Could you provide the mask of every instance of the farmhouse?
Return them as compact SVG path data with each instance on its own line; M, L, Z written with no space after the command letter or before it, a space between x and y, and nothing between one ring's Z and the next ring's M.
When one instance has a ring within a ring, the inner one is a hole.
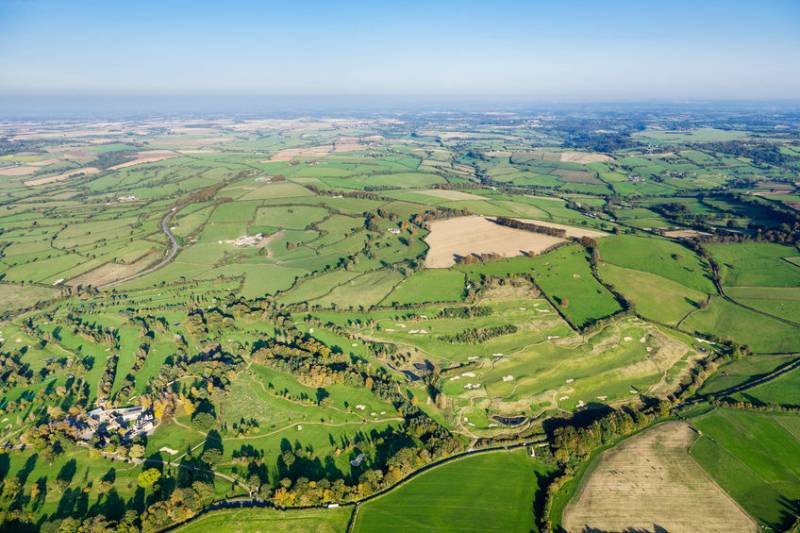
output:
M89 412L84 416L76 417L70 420L71 426L77 431L77 435L80 440L88 441L97 436L103 443L113 434L117 434L125 441L129 441L140 435L149 435L153 433L156 427L155 419L152 412L141 407L109 409L97 408Z

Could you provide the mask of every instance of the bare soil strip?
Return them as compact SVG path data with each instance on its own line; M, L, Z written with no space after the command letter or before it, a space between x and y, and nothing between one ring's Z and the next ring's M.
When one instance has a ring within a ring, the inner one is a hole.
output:
M685 422L670 422L657 426L631 438L603 454L599 463L564 513L563 525L569 532L598 531L650 531L726 533L759 531L757 525L706 473L689 454L688 450L698 436Z

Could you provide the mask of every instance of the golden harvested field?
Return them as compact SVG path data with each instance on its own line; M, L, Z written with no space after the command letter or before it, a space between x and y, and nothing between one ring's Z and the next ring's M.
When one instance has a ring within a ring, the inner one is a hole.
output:
M171 146L201 146L212 145L229 142L234 138L221 136L204 138L177 136L173 138L162 138L157 140L155 144Z
M434 197L457 201L460 200L486 200L486 198L481 196L466 192L456 190L436 189L427 189L425 190L419 190L413 191L423 194Z
M566 162L584 164L610 161L614 158L604 154L574 151L566 151L560 153L560 162Z
M24 176L29 175L37 171L39 169L34 166L10 166L0 168L0 176Z
M562 239L542 234L501 226L484 217L476 216L466 216L431 222L430 233L425 239L430 248L426 257L425 264L427 268L446 268L455 264L455 255L464 256L474 253L479 254L495 253L505 258L520 255L524 252L539 253L564 240Z
M581 237L600 238L607 236L608 234L601 231L578 227L561 224L530 219L524 219L518 218L519 221L526 222L549 227L561 229L565 230L568 237L574 237L579 238Z
M145 255L133 262L128 264L116 263L111 262L104 264L99 267L84 273L70 280L68 284L74 286L81 285L91 285L96 287L100 287L131 276L143 270L160 259L162 254L156 250Z
M138 152L136 158L133 160L110 167L111 170L115 170L125 168L136 165L155 162L179 156L176 152L169 150L151 150L149 151Z
M270 159L271 162L287 162L292 160L299 156L323 156L329 154L333 148L332 144L319 146L298 148L290 148L281 150L274 154Z
M682 230L677 230L667 231L663 233L666 236L672 238L690 238L697 237L703 235L709 235L708 233L702 232L695 230L687 229Z
M91 175L99 172L99 169L92 167L85 167L55 175L29 180L23 183L27 186L37 186L65 180L80 175Z
M685 422L670 422L657 426L627 440L603 454L599 463L576 496L565 509L563 523L567 531L651 531L723 533L754 532L759 530L756 523L713 481L687 452L697 436Z

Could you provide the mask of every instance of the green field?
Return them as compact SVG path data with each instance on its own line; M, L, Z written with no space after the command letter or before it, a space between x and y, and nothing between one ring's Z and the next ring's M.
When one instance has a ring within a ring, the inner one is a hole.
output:
M746 391L735 394L734 398L743 400L757 404L766 404L790 406L795 407L800 406L800 372L793 370L767 383L762 384Z
M662 239L648 238L625 235L599 239L598 246L601 260L621 267L638 270L663 277L699 292L708 293L714 292L713 284L708 273L707 265L690 250L676 243Z
M496 261L480 265L460 265L455 268L467 274L468 279L476 279L482 276L506 276L516 274L529 274L572 324L578 327L583 327L597 320L618 312L621 308L614 297L592 274L587 254L583 248L576 246L564 246L552 252L532 258L518 258Z
M718 483L749 513L763 524L779 530L792 523L797 510L794 502L800 498L800 421L795 415L761 413L727 409L718 409L691 422L704 433L691 448L691 453Z
M681 325L681 329L692 332L708 332L749 346L755 353L776 353L796 351L800 348L800 338L797 334L797 328L768 316L754 312L718 297L712 297L707 308L694 311Z
M320 533L344 533L353 510L351 507L334 509L289 511L283 512L270 509L243 509L215 511L203 516L176 530L182 533L198 533L210 531L215 531L221 533L304 533L313 531Z
M783 355L760 355L746 357L729 362L719 368L717 372L704 382L699 391L700 394L712 394L726 389L744 384L751 380L770 373L779 367L793 360L795 356Z
M524 450L510 452L495 452L458 460L424 473L387 494L360 506L353 530L358 533L392 531L431 531L454 532L475 531L476 526L482 531L515 532L538 531L535 524L534 501L549 468L531 459Z
M403 281L385 298L384 302L402 304L409 304L450 301L457 301L462 299L464 291L464 275L460 272L449 270L426 270L417 273Z

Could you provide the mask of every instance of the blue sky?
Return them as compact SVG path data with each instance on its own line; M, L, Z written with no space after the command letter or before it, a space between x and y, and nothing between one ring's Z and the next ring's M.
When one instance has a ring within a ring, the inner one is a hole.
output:
M0 93L20 95L53 94L146 95L388 95L406 97L520 98L533 100L686 99L800 99L800 0L708 1L469 1L323 2L300 0L272 1L96 1L0 0Z

